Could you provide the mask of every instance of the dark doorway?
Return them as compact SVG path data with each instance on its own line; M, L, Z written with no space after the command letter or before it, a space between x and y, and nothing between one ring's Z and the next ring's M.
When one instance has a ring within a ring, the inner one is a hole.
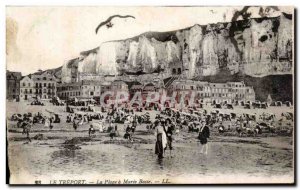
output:
M181 73L181 68L178 68L177 73L178 74L180 75Z
M176 75L176 69L174 69L176 68L172 69L172 74L175 75Z

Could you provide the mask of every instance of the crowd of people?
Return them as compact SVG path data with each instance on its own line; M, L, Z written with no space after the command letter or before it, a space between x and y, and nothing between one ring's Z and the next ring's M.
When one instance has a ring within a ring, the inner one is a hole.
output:
M174 135L184 131L192 133L197 133L196 137L202 146L201 153L208 154L208 148L207 144L212 130L221 134L230 131L235 131L239 136L248 135L255 135L260 134L265 130L274 134L276 130L275 123L280 123L285 117L285 120L293 120L293 115L285 113L282 114L281 118L276 118L275 114L263 113L259 115L242 113L241 114L233 113L226 114L222 113L218 110L214 110L210 112L202 108L198 110L193 109L179 110L170 108L158 109L154 109L157 114L155 118L151 120L149 112L152 108L135 108L117 107L107 108L101 107L100 113L90 109L76 109L66 116L66 123L71 124L76 131L82 125L89 125L88 134L91 138L95 137L96 132L107 132L112 141L115 137L120 137L120 129L118 129L118 124L122 124L124 133L123 138L133 142L135 131L142 125L146 125L147 130L155 135L156 140L155 147L155 153L159 158L163 158L167 149L173 150ZM53 123L60 123L60 117L58 113L50 113L51 116L46 116L39 112L35 114L30 113L22 114L13 114L11 120L17 121L17 127L23 128L23 134L27 134L27 138L31 141L29 135L32 125L37 124L42 124L50 129L53 129Z

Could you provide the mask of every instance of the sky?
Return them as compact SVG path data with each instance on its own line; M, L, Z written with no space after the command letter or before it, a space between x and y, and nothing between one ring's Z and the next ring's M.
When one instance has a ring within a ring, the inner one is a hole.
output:
M61 66L69 60L78 57L80 52L96 48L106 41L125 39L135 36L148 31L169 31L181 29L197 24L204 25L209 23L226 22L230 22L233 15L236 10L241 10L243 7L90 7L86 6L82 7L14 7L8 6L6 10L6 65L8 70L13 71L18 71L25 75L35 72L40 69L44 70ZM95 30L98 24L114 14L134 16L136 19L128 18L124 19L116 18L111 22L115 25L111 28L102 27L96 35ZM269 16L278 16L281 11L292 13L294 9L287 7L279 7L280 11L269 12ZM252 17L259 17L258 12L259 8L251 8Z

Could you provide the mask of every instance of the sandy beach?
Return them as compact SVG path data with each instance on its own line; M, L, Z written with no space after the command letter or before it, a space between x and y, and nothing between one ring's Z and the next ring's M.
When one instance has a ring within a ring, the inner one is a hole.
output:
M118 124L119 136L110 141L109 133L101 133L97 131L93 137L89 137L88 132L89 124L80 125L76 132L70 124L66 123L66 114L64 106L32 106L25 102L18 103L14 102L7 102L7 128L9 167L12 174L10 182L27 183L32 183L36 180L42 180L42 183L50 183L61 175L64 179L85 178L91 179L86 183L95 184L98 180L113 179L120 174L129 179L143 179L150 178L151 183L162 183L154 179L167 179L172 183L181 183L185 182L198 183L239 183L280 182L279 178L285 181L293 182L293 135L265 135L241 137L232 133L219 134L217 130L212 129L209 141L209 149L207 155L200 153L200 145L197 139L197 133L188 132L184 129L174 136L174 151L167 150L163 160L158 160L154 152L155 137L153 132L147 130L145 124L138 126L131 142L123 138L125 128L123 124ZM8 120L13 113L40 112L47 114L46 108L60 114L61 123L55 124L52 130L41 124L34 124L30 134L32 142L28 142L26 135L22 135L22 129L16 127L16 122ZM255 110L256 113L271 112L279 116L281 114L276 107L271 107L266 110L259 109ZM65 147L65 142L72 139L78 149L70 149ZM149 111L152 121L158 111ZM236 108L230 112L240 112L242 108ZM221 175L229 178L219 178L216 182L216 177ZM250 113L253 110L242 110ZM214 110L207 106L206 110ZM286 111L292 108L285 107ZM226 109L221 112L231 111ZM41 137L37 138L38 133ZM235 178L231 176L240 176Z

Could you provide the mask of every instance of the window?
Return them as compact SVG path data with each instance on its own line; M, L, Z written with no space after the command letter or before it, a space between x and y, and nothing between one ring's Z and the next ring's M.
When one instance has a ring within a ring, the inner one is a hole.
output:
M93 90L92 92L91 90L90 95L93 96L94 94Z
M47 78L45 77L43 77L43 80L47 80Z
M24 82L23 84L24 88L26 85Z
M32 89L31 90L30 88L29 93L32 94Z
M46 87L46 83L44 83L44 87Z

